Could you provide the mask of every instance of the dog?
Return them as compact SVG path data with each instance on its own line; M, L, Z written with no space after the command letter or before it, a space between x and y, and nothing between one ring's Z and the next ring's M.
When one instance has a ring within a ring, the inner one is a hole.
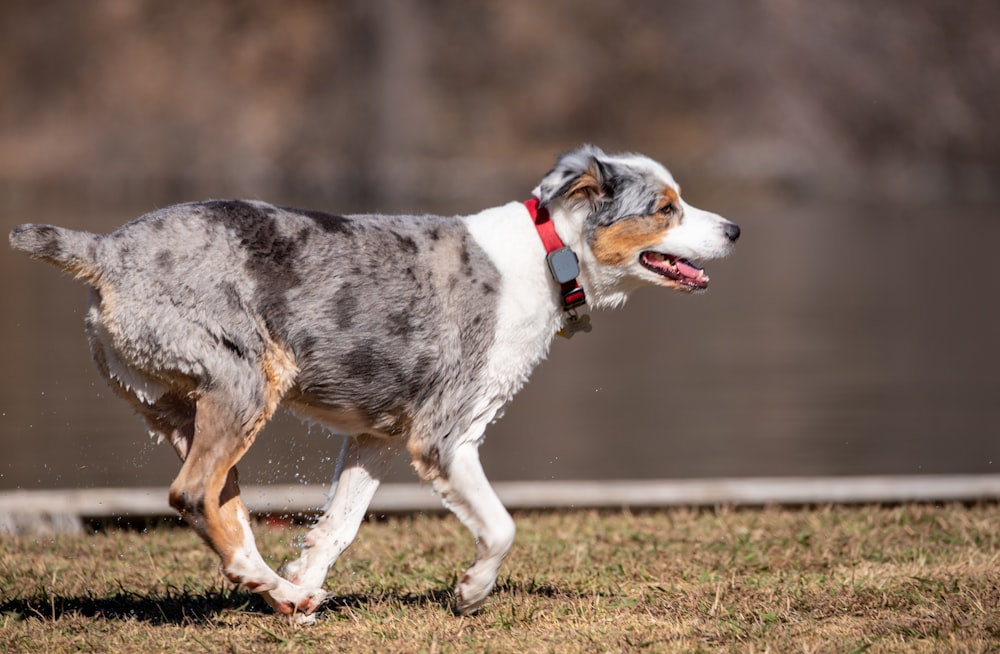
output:
M169 503L218 555L227 579L263 596L272 609L298 623L312 622L327 593L322 588L329 568L353 540L394 452L406 447L415 470L475 536L476 557L453 591L458 614L472 614L483 604L514 541L515 524L486 479L477 454L485 430L546 355L554 336L589 329L586 308L618 308L635 288L652 285L692 293L704 290L710 280L698 262L729 255L741 232L736 223L686 204L672 175L660 164L639 154L609 155L589 144L562 155L525 202L513 202L468 216L335 215L250 201L216 200L176 205L146 214L105 236L36 223L18 226L9 235L12 247L68 271L91 287L85 325L95 363L114 389L132 404L154 436L171 444L183 463L169 490ZM327 507L305 538L301 555L278 574L259 555L238 484L236 465L280 404L345 436Z

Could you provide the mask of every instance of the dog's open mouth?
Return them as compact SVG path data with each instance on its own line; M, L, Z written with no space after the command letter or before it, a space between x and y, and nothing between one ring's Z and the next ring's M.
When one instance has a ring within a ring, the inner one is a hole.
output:
M708 286L709 278L703 269L684 258L653 251L643 251L639 258L640 264L647 269L659 275L675 282L685 289L700 290Z

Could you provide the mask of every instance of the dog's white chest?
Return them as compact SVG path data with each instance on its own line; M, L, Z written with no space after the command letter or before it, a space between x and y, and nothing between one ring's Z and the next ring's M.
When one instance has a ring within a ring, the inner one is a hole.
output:
M545 251L523 204L515 202L466 218L467 227L477 243L488 255L501 274L502 283L496 307L496 335L488 357L487 373L503 403L510 399L523 385L533 369L547 354L552 338L562 319L545 263Z

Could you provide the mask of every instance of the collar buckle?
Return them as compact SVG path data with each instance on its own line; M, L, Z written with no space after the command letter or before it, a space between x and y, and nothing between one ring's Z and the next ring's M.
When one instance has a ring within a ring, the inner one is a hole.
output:
M576 283L574 279L570 284L564 285L561 289L562 304L565 311L572 312L577 308L586 304L586 296L583 288ZM572 315L569 316L572 320Z

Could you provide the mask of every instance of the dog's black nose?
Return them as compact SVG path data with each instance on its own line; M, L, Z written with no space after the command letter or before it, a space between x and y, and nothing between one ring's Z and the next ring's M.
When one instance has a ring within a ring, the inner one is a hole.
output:
M728 222L724 228L724 232L727 238L731 241L735 242L739 237L741 232L740 228L736 223Z

